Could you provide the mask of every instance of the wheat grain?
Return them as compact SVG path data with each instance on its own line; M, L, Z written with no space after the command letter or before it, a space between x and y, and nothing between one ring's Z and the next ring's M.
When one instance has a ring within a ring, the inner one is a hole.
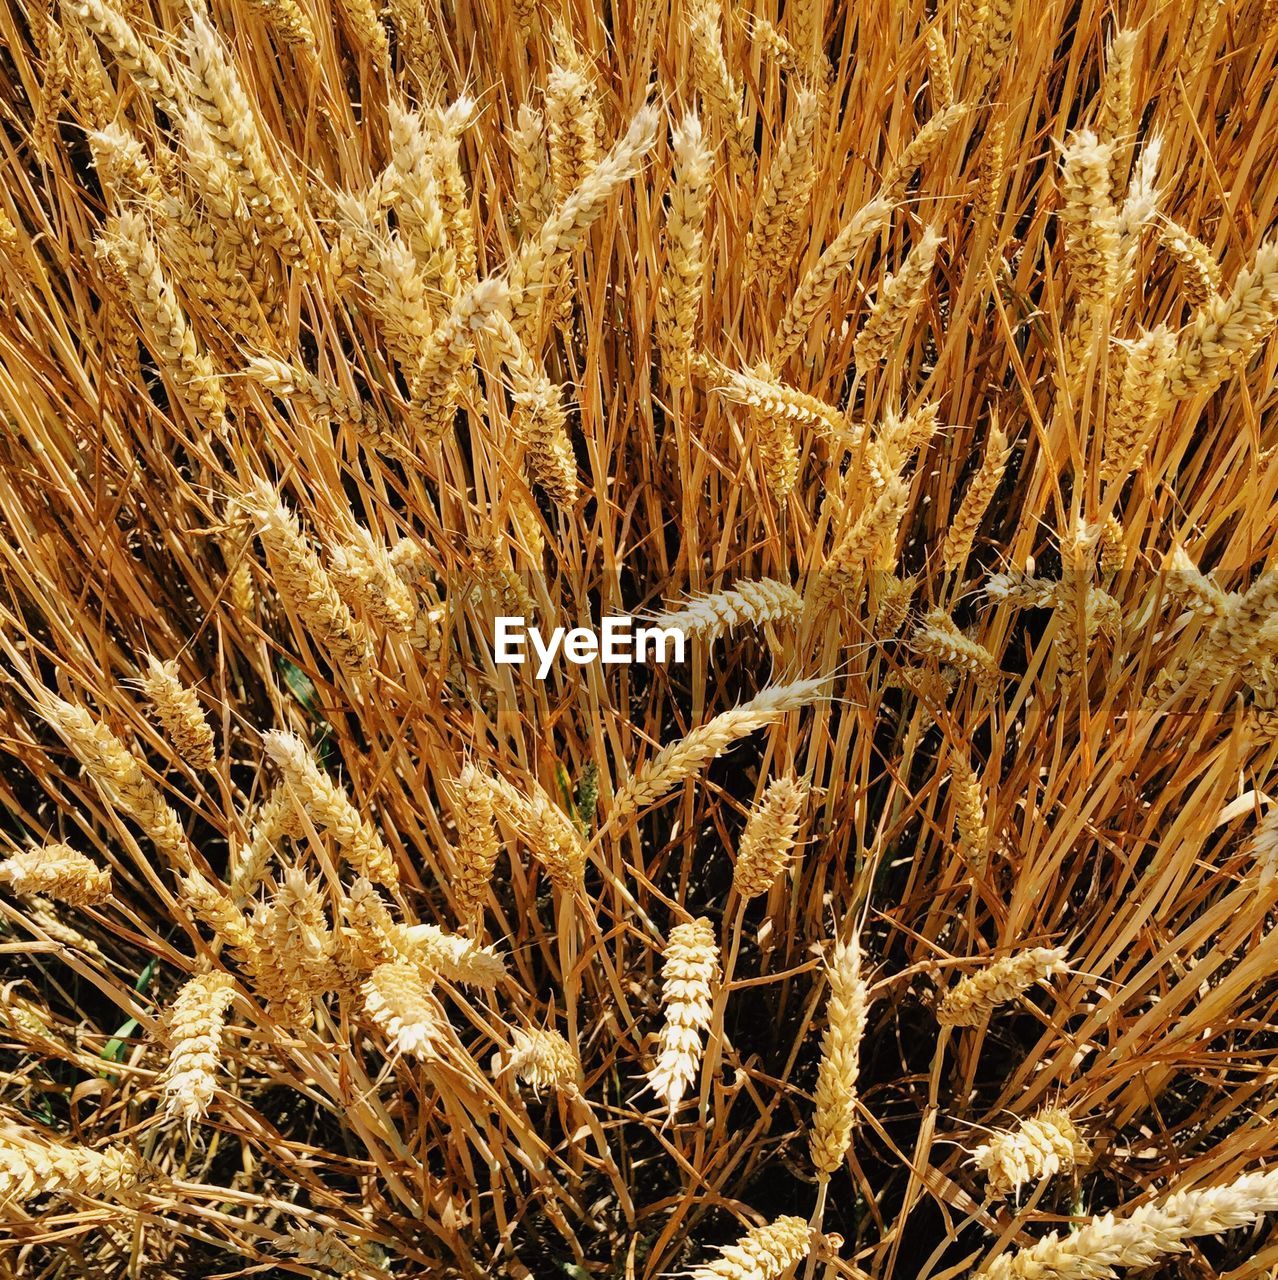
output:
M399 927L392 935L393 942L400 954L414 962L425 971L451 982L492 990L506 978L506 969L499 956L490 949L462 936L447 933L430 923Z
M511 318L518 330L526 329L541 303L541 296L617 190L641 170L643 159L655 142L659 115L653 106L644 106L635 114L626 133L592 169L580 186L556 207L537 232L521 247L509 274L509 305Z
M1015 21L1019 10L1015 0L984 0L981 6L982 20L973 40L974 52L973 64L978 82L981 86L987 85L1002 68L1014 36Z
M300 827L294 802L287 786L275 785L256 813L250 831L249 842L240 850L230 882L231 899L238 901L251 896L265 875L267 866L283 837L300 835Z
M908 616L914 594L918 585L918 579L912 575L905 578L880 574L878 578L877 602L873 619L873 632L877 640L884 641L892 639L900 632Z
M390 60L389 42L386 30L378 18L378 11L371 0L335 0L335 9L341 17L354 45L380 70L387 68Z
M458 380L473 357L473 334L487 326L490 317L500 313L508 299L507 287L502 280L491 279L480 282L456 300L448 316L434 328L410 377L410 387L423 424L431 437L438 437L452 425L456 414Z
M727 401L754 409L760 416L784 420L838 436L846 433L846 423L843 415L834 406L775 379L766 365L746 370L730 369L714 358L699 354L693 358L693 370L711 382L711 389Z
M991 575L986 583L985 590L989 599L1002 603L1009 603L1021 608L1055 608L1058 597L1058 583L1019 572L1005 572Z
M1111 189L1120 188L1126 172L1126 161L1135 127L1134 104L1133 62L1139 33L1133 29L1123 29L1114 34L1108 45L1100 101L1097 111L1095 131L1100 141L1111 145L1113 149L1109 174Z
M882 547L894 539L909 498L909 485L896 474L891 474L876 498L840 536L823 564L809 593L809 600L813 608L818 610L840 604L850 608L858 600L868 571L876 562Z
M1168 589L1197 613L1213 618L1224 618L1238 602L1238 598L1226 593L1211 579L1202 573L1194 564L1183 547L1177 544L1169 552L1164 565Z
M554 64L546 80L545 101L546 136L549 147L549 169L554 201L560 204L583 182L598 160L598 139L601 126L598 107L590 84L582 67Z
M263 239L289 261L303 260L308 252L308 236L294 203L264 147L253 109L236 69L215 31L202 16L196 15L189 29L185 43L191 72L185 81L189 96L228 163Z
M546 127L543 114L524 103L519 106L514 130L510 139L514 176L515 209L521 236L526 238L536 233L548 218L554 205L554 189L550 176Z
M487 312L483 318L483 331L491 341L496 357L504 363L510 375L513 408L512 427L527 444L527 460L533 479L561 509L570 509L578 492L577 467L567 429L567 421L560 390L535 364L511 323L499 312Z
M1113 145L1099 141L1094 131L1085 129L1076 132L1061 152L1061 204L1059 216L1066 229L1067 258L1071 277L1081 305L1089 311L1106 308L1112 302L1117 285L1120 238L1117 214L1111 196L1110 171L1113 160Z
M1080 515L1061 539L1061 579L1057 587L1055 602L1059 623L1055 636L1055 648L1062 677L1067 681L1079 677L1085 669L1087 659L1081 646L1087 633L1086 618L1088 608L1091 575L1100 528L1087 524Z
M311 54L315 54L315 38L310 20L296 0L247 0L249 7L257 12L286 43L294 48Z
M268 1001L272 1014L289 1026L302 1027L310 1023L314 1001L337 986L338 974L335 964L337 941L325 913L323 896L317 884L296 867L285 870L274 897L256 908L251 925L257 949L254 974L258 990Z
M998 219L1001 206L1001 199L1005 174L1007 129L1005 116L1000 112L989 126L980 153L977 187L973 208L974 216L981 221Z
M399 444L391 423L370 405L290 362L266 356L254 356L246 364L243 371L274 394L296 405L318 422L351 425L362 441L374 448L393 453Z

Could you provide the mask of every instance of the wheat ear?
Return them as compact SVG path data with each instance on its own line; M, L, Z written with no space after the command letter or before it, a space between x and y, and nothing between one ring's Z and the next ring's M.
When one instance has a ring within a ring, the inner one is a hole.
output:
M788 712L799 709L821 698L827 690L827 682L821 679L807 679L767 688L752 699L718 715L683 738L664 747L634 774L615 794L609 821L617 823L654 803L701 769L741 738L775 721Z
M76 16L104 45L147 97L174 120L180 115L179 101L182 95L166 63L137 33L121 13L102 0L85 0L73 6Z
M530 237L520 249L510 273L509 313L517 329L526 328L540 305L541 296L617 190L641 170L644 157L655 143L659 114L655 107L648 105L638 111L625 134L593 168L582 183L552 211L535 236Z
M55 900L77 907L102 904L112 895L112 878L109 870L100 868L84 855L63 843L54 843L42 847L19 851L0 862L0 882L6 882L17 895L43 894Z
M193 865L193 854L178 817L146 774L142 765L106 725L95 720L87 710L45 691L38 695L39 708L46 721L55 729L106 796L138 824L172 865L182 871Z
M938 1022L948 1026L974 1026L997 1007L1015 1000L1037 983L1046 982L1050 977L1068 972L1067 954L1064 948L1047 948L1039 947L1012 954L961 980L945 994L937 1009Z
M1146 448L1145 438L1155 424L1166 401L1167 377L1174 358L1176 344L1174 334L1165 326L1161 325L1132 342L1128 347L1118 394L1107 416L1100 473L1103 482L1119 482L1139 467Z
M678 609L657 614L650 625L666 629L674 629L709 643L747 623L758 627L774 624L792 624L798 622L804 602L798 592L786 584L770 578L754 581L737 581L729 589L690 598Z
M734 868L733 888L744 900L767 892L788 863L795 844L802 808L808 794L808 783L791 776L783 776L770 783L761 799L751 812L741 839Z
M855 1118L860 1045L866 1028L869 999L868 984L863 976L859 938L855 932L849 940L836 942L828 959L826 972L830 990L826 1008L826 1019L815 1094L815 1112L809 1138L810 1157L820 1180L826 1180L842 1166L851 1141Z
M160 263L158 252L142 215L127 209L116 218L100 243L103 254L121 275L148 342L178 391L178 397L197 422L216 433L225 430L226 401L222 383L208 355L199 349L195 334Z
M479 770L468 762L447 789L457 830L457 847L454 854L451 888L457 912L463 922L474 926L480 921L500 846L495 829L492 795Z
M986 647L964 635L948 614L939 609L934 609L924 616L910 638L911 647L918 652L932 657L974 677L981 686L992 688L998 683L1001 673L996 659Z
M307 252L307 234L292 199L265 151L252 106L226 49L206 19L197 14L188 30L187 49L190 71L186 84L192 101L231 166L254 219L266 242L288 260L302 260Z
M254 356L246 364L243 372L275 395L296 405L318 422L350 425L362 442L371 447L390 452L397 448L398 440L389 421L361 399L314 375L299 365L273 357Z
M386 632L405 634L411 631L417 614L417 598L396 572L388 550L377 542L369 530L358 526L353 532L353 540L333 547L330 554L330 574L339 593L350 607L361 610Z
M737 1243L723 1247L718 1259L694 1268L689 1280L779 1280L810 1252L812 1232L808 1222L801 1218L787 1215L761 1226L750 1229Z
M579 1096L585 1082L580 1059L567 1040L553 1029L515 1028L512 1032L512 1044L504 1066L521 1082L528 1085L536 1095L547 1089L572 1097Z
M795 254L800 213L816 180L816 167L813 154L813 137L817 121L818 96L804 86L795 91L789 107L785 128L761 193L755 203L752 223L747 237L745 270L748 279L754 279L766 293L784 272Z
M648 1074L649 1086L667 1107L671 1117L696 1078L703 1051L702 1035L709 1027L713 1010L713 988L719 977L719 954L711 921L703 917L672 928L663 956L663 980L662 997L665 1013L655 1064Z
M937 252L944 239L935 227L927 227L917 245L913 247L897 274L888 276L879 291L868 318L855 340L854 355L858 369L864 370L885 360L899 339L910 315L921 299L931 276Z
M151 1174L151 1168L136 1152L123 1148L107 1148L101 1151L46 1139L29 1129L12 1129L0 1136L0 1201L19 1203L48 1192L73 1193L130 1201Z
M286 507L268 482L259 479L247 492L243 501L248 514L257 521L259 535L275 571L277 588L308 630L318 636L339 663L355 672L368 671L372 661L372 651L367 631L354 617L304 535L297 517Z
M226 973L215 971L191 978L181 989L166 1014L164 1035L170 1045L169 1060L162 1078L166 1114L181 1120L188 1128L205 1115L215 1093L217 1068L220 1060L220 1043L226 1013L234 996L234 980Z
M829 303L840 277L871 238L887 226L893 206L883 195L878 195L861 208L839 231L818 260L804 275L787 305L773 344L773 364L779 367L797 350L817 315Z
M1174 1192L1121 1217L1111 1213L1093 1217L1065 1236L1053 1231L1034 1244L1013 1253L1004 1253L975 1274L974 1280L1112 1280L1120 1267L1147 1269L1166 1256L1184 1252L1186 1239L1223 1234L1254 1223L1262 1215L1278 1210L1278 1170L1247 1174L1223 1186Z
M141 685L179 758L202 770L212 770L216 764L216 754L212 729L207 722L195 691L180 681L176 661L161 662L148 654L146 672Z
M955 818L959 839L959 848L973 873L979 876L984 874L988 858L990 835L980 781L972 767L964 749L951 752L951 783Z
M970 109L966 103L953 103L934 113L918 131L884 175L881 188L881 197L895 204L904 196L909 182L915 171L928 165L947 136Z
M693 81L708 112L725 141L733 172L739 181L751 176L754 163L753 140L742 100L741 88L733 79L725 57L720 30L719 6L711 0L690 0L688 22Z
M672 131L674 173L665 238L666 257L661 290L658 297L656 330L671 385L682 385L686 378L687 364L693 348L693 333L700 307L705 271L704 225L709 199L713 157L704 139L700 120L690 112Z
M979 527L1001 481L1011 454L1011 447L1006 436L996 423L991 426L980 465L971 480L947 532L942 552L943 569L950 572L962 569L966 562Z
M344 791L319 767L307 746L295 735L274 729L264 735L263 742L266 753L281 769L285 783L292 791L297 803L318 828L330 832L354 868L374 882L393 888L399 879L394 860L378 832L362 818Z
M976 1167L986 1173L988 1190L992 1197L1006 1197L1016 1194L1025 1184L1041 1182L1060 1173L1066 1173L1087 1163L1091 1154L1067 1111L1060 1108L1045 1108L1013 1130L997 1132L989 1142L978 1146L971 1154Z
M1176 399L1211 392L1225 379L1235 364L1245 361L1255 352L1278 322L1278 239L1262 243L1250 265L1239 272L1228 295L1216 294L1198 311L1188 327L1178 336L1176 357L1169 375L1169 389Z
M438 1057L445 1036L446 1015L416 965L406 958L377 965L362 988L365 1011L370 1019L384 1034L395 1052L429 1062Z

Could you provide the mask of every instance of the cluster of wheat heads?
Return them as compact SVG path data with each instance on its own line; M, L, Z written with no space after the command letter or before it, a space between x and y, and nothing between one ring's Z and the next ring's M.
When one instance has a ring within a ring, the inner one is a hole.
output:
M7 1274L715 1277L1102 1277L1155 1264L1248 1277L1278 1260L1261 1218L1274 1207L1278 851L1278 467L1274 387L1278 306L1278 15L1271 0L787 0L512 0L210 0L5 0L0 6L0 804L0 1264ZM659 617L689 637L685 664L551 670L494 664L494 617L583 626L616 612Z

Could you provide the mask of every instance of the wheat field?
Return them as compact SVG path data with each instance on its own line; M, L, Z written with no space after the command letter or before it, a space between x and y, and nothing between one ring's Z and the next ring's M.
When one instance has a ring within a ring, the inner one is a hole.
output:
M753 1280L1105 1280L1123 1274L1251 1280L1278 1259L1278 643L1278 6L1271 0L386 0L0 0L0 1275L46 1278L292 1276ZM627 615L677 633L685 658L614 666L498 663L495 619L515 616L549 632Z

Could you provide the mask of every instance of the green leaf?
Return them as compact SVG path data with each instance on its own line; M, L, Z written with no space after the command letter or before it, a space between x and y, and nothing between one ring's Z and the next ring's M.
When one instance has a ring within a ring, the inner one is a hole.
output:
M117 1031L112 1039L106 1044L101 1052L101 1058L108 1061L122 1062L125 1045L125 1039L133 1034L139 1025L137 1020L130 1018Z
M313 718L322 721L319 693L314 683L298 665L286 657L280 655L277 659L277 667L286 686L305 711Z

